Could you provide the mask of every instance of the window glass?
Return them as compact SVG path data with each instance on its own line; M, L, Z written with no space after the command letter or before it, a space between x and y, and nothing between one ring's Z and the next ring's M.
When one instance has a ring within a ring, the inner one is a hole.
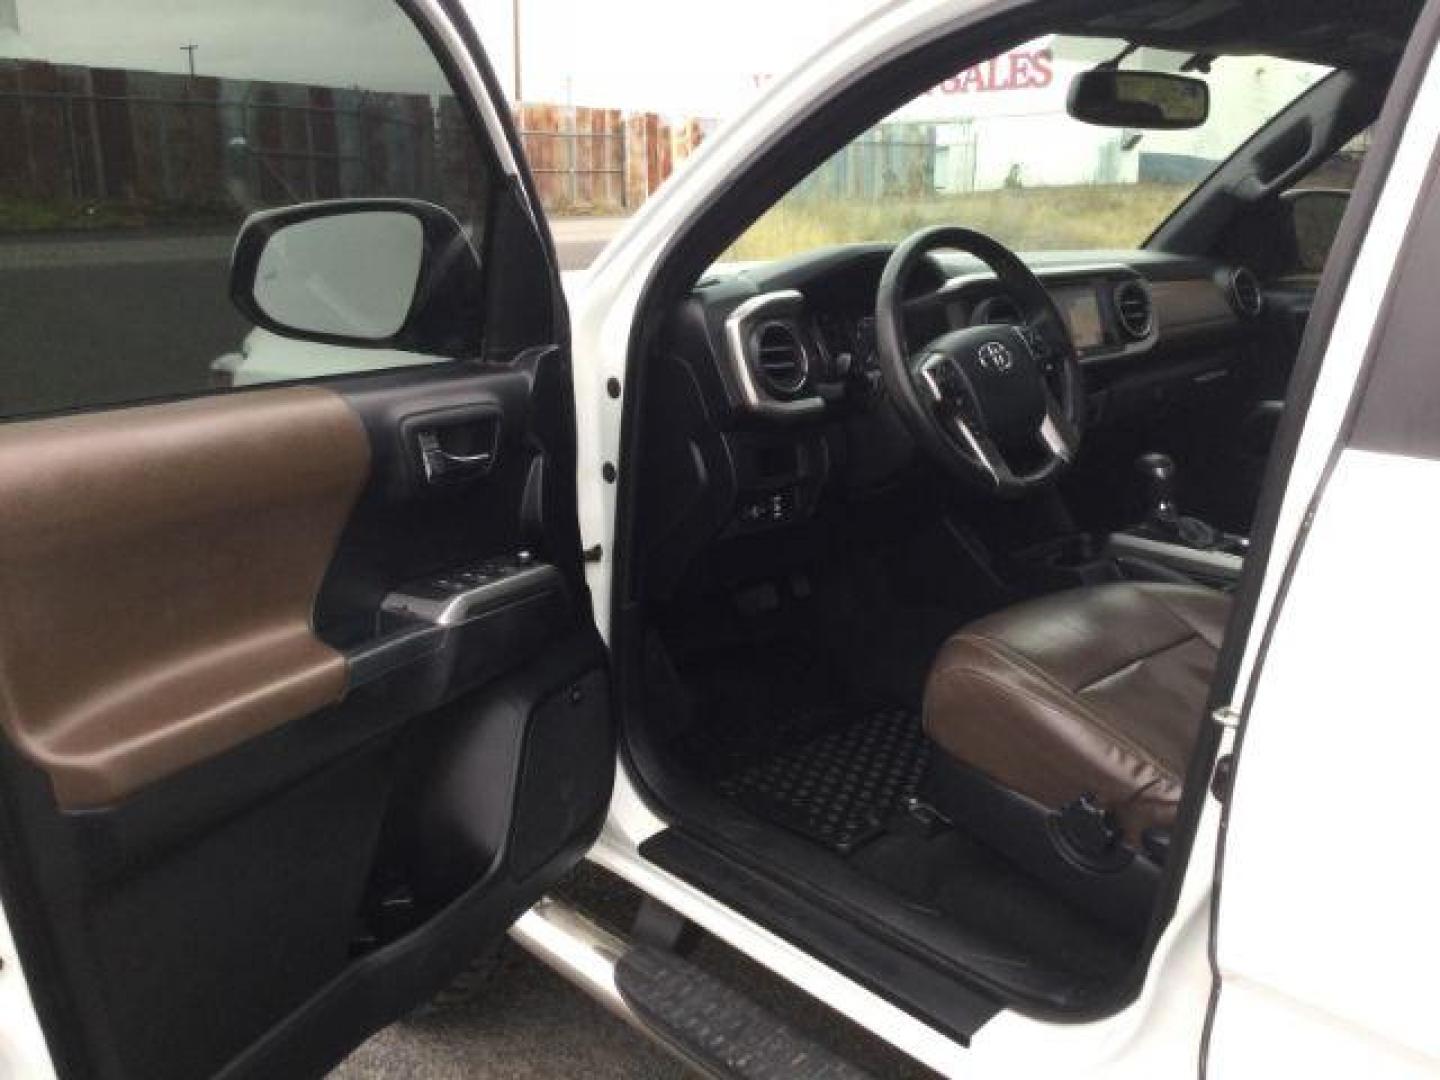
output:
M944 81L844 147L753 225L726 256L732 260L770 259L836 243L897 240L929 224L959 224L986 232L1019 251L1136 248L1241 143L1328 72L1327 68L1264 56L1221 57L1187 74L1207 80L1212 105L1207 122L1191 130L1147 131L1094 126L1071 118L1065 108L1070 83L1076 74L1122 53L1124 41L1051 36L1030 42ZM1191 56L1144 47L1125 57L1125 70L1180 71Z
M1276 275L1277 280L1294 284L1315 284L1324 270L1363 162L1370 145L1372 132L1367 128L1305 177L1282 197L1288 213L1290 243Z
M1297 190L1315 189L1350 192L1354 188L1359 172L1372 141L1372 129L1366 128L1296 185Z
M442 358L386 349L299 343L251 326L229 300L229 260L239 227L252 212L314 201L361 197L405 197L437 203L454 214L480 252L490 185L489 168L440 67L418 30L391 0L0 0L0 414L6 417L188 394L223 387L435 362ZM373 258L374 306L345 315L357 326L384 329L403 316L382 285L417 271L414 264L387 268L378 260L407 247L401 236L373 245L355 233L355 259Z

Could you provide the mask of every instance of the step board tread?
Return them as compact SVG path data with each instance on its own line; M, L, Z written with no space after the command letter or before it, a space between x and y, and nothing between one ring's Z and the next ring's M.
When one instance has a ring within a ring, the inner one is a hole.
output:
M868 1075L795 1030L739 992L680 957L645 945L629 951L618 963L615 974L616 986L631 1009L660 1035L714 1072L754 1080L867 1080Z

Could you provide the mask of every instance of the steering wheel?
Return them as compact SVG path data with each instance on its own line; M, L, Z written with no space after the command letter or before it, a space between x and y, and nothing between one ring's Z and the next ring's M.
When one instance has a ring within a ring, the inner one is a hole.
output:
M894 249L877 289L876 354L888 392L913 436L935 461L964 482L1001 497L1019 497L1054 480L1075 458L1082 430L1084 397L1078 356L1065 322L1049 294L1031 270L1007 247L980 232L958 227L942 226L916 232ZM1019 307L1023 323L979 325L950 331L916 349L908 343L905 324L906 283L924 258L936 249L958 250L976 256L995 273L999 284Z

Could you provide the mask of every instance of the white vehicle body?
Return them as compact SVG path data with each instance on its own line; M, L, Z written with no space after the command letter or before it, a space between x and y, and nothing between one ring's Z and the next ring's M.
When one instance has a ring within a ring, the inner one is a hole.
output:
M1373 725L1363 735L1377 757L1403 741L1415 770L1434 760L1440 736L1403 703L1422 700L1424 624L1440 585L1397 579L1420 555L1401 544L1432 536L1433 500L1412 493L1433 490L1434 465L1347 452L1326 501L1308 559L1299 566L1285 609L1277 609L1278 593L1344 419L1403 237L1423 191L1426 168L1440 133L1440 70L1430 69L1406 131L1403 146L1329 344L1286 497L1234 701L1248 703L1260 750L1246 760L1229 838L1230 866L1218 954L1225 986L1211 1053L1215 1076L1266 1075L1282 1066L1308 1076L1350 1076L1361 1066L1395 1076L1440 1074L1440 1050L1428 975L1440 958L1440 928L1422 914L1440 904L1440 879L1431 868L1391 858L1388 871L1406 864L1410 877L1392 886L1407 899L1387 924L1394 937L1386 948L1364 933L1350 938L1356 952L1333 953L1321 945L1373 897L1375 877L1360 871L1338 888L1324 865L1344 826L1372 835L1369 821L1352 808L1382 803L1417 831L1394 831L1383 849L1391 855L1423 848L1427 786L1418 777L1354 765L1357 749L1346 736L1360 709L1397 726L1386 736ZM1123 1012L1095 1024L1051 1024L1003 1012L964 1048L700 891L647 863L637 847L665 826L633 786L622 761L609 822L591 858L946 1076L1189 1076L1200 1064L1214 973L1209 958L1222 804L1208 798L1175 915L1151 961L1144 994ZM707 144L606 249L572 295L581 478L593 478L620 453L621 409L604 394L606 379L624 377L636 302L669 239L788 116L832 92L836 82L984 5L953 0L883 8L794 71ZM605 548L589 577L598 612L609 609L617 488L581 482L581 524L588 543ZM1265 626L1280 618L1275 647L1295 659L1261 683L1255 666ZM1367 569L1392 568L1397 580L1368 582L1359 595L1341 594L1337 581L1362 557ZM1309 758L1313 771L1286 767L1297 738L1317 739L1333 759ZM1301 832L1286 807L1323 807L1305 820L1312 842L1295 843ZM1342 661L1352 676L1340 687L1312 676ZM1347 759L1345 799L1323 794ZM1388 625L1358 643L1345 626ZM1413 602L1397 612L1394 599L1408 592ZM1352 831L1341 844L1359 850ZM1290 604L1307 607L1286 619Z
M1309 1077L1440 1076L1440 1026L1435 1023L1433 972L1440 963L1440 877L1429 858L1429 775L1440 749L1433 713L1431 625L1440 594L1431 541L1440 523L1440 464L1419 458L1343 447L1347 420L1412 223L1425 206L1432 156L1440 139L1440 63L1429 64L1329 339L1265 565L1258 605L1247 628L1232 706L1247 727L1226 829L1224 803L1207 795L1176 910L1151 959L1143 991L1129 1007L1100 1021L1053 1024L1003 1010L965 1047L827 964L643 858L639 845L666 827L620 760L608 820L589 858L932 1069L951 1076L1136 1078L1267 1076L1282 1070ZM977 0L919 0L880 8L769 88L745 113L719 130L641 210L584 275L567 276L575 360L579 515L584 547L601 551L586 571L602 635L612 608L618 487L601 479L605 465L621 461L623 399L606 391L612 379L625 383L637 316L646 286L670 243L785 123L850 79L992 6ZM0 923L0 1073L14 1077L54 1075L7 924ZM324 373L326 345L272 350L272 335L258 329L248 337L242 354L216 363L241 385ZM428 362L429 358L375 351L375 368ZM516 930L541 934L531 912ZM1235 752L1235 734L1227 732L1219 756Z

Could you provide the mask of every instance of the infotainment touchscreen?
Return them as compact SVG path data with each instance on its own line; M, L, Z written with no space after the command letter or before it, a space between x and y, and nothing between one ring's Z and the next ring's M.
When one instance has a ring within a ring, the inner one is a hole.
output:
M1066 320L1074 344L1077 349L1087 349L1104 343L1104 334L1097 292L1094 286L1078 286L1052 289L1052 295Z

